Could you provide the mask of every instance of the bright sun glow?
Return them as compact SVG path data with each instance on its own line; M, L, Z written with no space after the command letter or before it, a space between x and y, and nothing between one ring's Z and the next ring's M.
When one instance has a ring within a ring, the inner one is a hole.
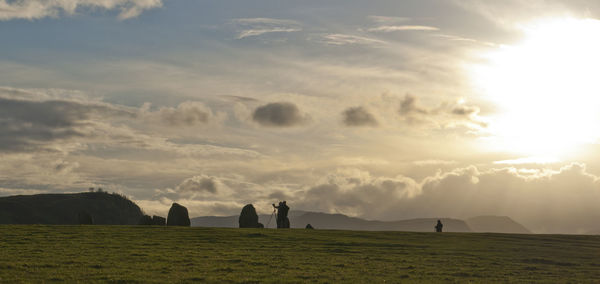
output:
M541 21L524 27L525 37L523 41L513 46L505 46L489 55L489 64L475 69L473 77L485 94L490 97L499 108L499 113L490 126L490 131L494 134L493 143L501 149L527 155L551 156L555 157L570 153L583 144L596 142L600 135L600 21L588 19L562 19Z

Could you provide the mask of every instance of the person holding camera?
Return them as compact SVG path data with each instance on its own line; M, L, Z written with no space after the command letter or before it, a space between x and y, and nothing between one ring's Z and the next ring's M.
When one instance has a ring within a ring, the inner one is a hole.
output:
M277 208L277 219L276 217L277 223L277 228L290 228L290 223L288 217L288 213L290 208L287 206L286 201L281 201L278 205L272 204L272 205L276 210Z

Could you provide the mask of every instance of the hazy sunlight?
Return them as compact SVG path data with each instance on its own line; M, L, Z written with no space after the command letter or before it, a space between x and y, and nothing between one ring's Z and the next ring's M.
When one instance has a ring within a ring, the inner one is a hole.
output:
M513 46L504 46L489 55L488 65L474 69L473 77L477 83L498 107L498 114L489 130L495 135L494 144L498 149L507 150L526 155L560 156L568 154L581 144L595 142L599 133L600 85L598 79L598 69L600 65L600 21L589 19L557 19L538 21L524 27L525 37L521 43Z

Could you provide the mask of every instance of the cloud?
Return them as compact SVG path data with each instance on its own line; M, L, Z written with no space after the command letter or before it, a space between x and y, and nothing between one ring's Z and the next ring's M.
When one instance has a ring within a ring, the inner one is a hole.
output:
M47 192L71 192L88 188L95 185L94 180L81 174L81 163L75 159L73 159L63 152L50 152L46 151L34 152L8 152L0 149L0 155L3 157L0 161L0 176L0 195L5 195L9 193L2 193L1 188L9 188L23 191L18 194L31 194Z
M287 199L291 206L295 206L300 210L305 210L335 213L341 213L353 216L358 216L366 218L377 218L381 219L385 216L394 216L401 219L393 209L393 203L397 203L404 199L413 197L419 191L419 185L412 179L400 176L395 178L381 177L372 177L369 172L353 169L341 169L326 176L321 183L311 187L304 191L298 192L294 199Z
M428 108L420 105L417 98L413 95L407 94L400 102L400 107L398 111L401 117L406 121L414 125L419 124L428 124L434 126L434 128L454 128L458 126L466 126L467 128L476 129L487 127L487 122L479 116L480 109L476 106L467 105L461 100L454 104L450 104L443 102L438 106L434 108Z
M176 107L162 107L155 112L147 112L147 115L156 116L164 123L171 126L194 126L207 123L214 118L212 111L201 102L189 101L180 104Z
M177 143L182 134L191 135L185 128L172 126L193 126L219 122L223 119L224 113L213 115L212 111L199 102L185 102L174 108L164 107L154 111L149 111L149 104L145 104L143 108L134 108L93 100L75 92L70 93L65 91L0 88L0 152L72 151L76 149L82 150L89 147L107 149L119 152L125 149L182 156L209 157L236 156L240 155L248 158L260 156L256 151L223 145L213 145L205 141L194 143L187 142ZM161 125L171 126L167 131ZM153 131L158 130L161 134Z
M255 98L242 96L226 95L221 95L223 96L219 96L225 100L237 102L246 103L259 102L257 101L260 101Z
M440 29L434 26L416 25L409 25L405 24L413 19L404 17L374 16L368 16L368 19L375 23L380 25L375 27L367 29L368 32L380 32L384 33L400 31L437 31Z
M411 20L411 18L405 17L397 17L383 16L372 15L367 17L372 21L376 23L389 24L394 24L406 22Z
M267 28L259 29L245 30L241 32L238 36L238 39L246 38L247 37L258 36L263 34L279 32L293 32L300 31L300 29L290 28L279 28L275 27L273 28Z
M274 198L269 195L288 196L281 189L271 188L268 184L260 185L247 181L244 176L237 174L232 174L217 176L203 174L187 178L173 188L155 189L152 199L161 201L166 206L178 200L185 200L184 205L191 204L197 204L197 209L209 215L216 215L223 214L223 208L214 208L218 204L228 204L226 212L236 211L237 215L244 204L253 203L255 204L260 203L266 205ZM273 210L269 206L265 210Z
M460 42L485 46L490 47L496 47L499 45L498 44L491 42L487 41L483 41L471 38L463 37L454 35L444 34L434 34L433 36L448 40L449 41Z
M190 218L209 215L214 216L224 216L239 215L242 207L246 204L232 201L210 201L198 200L183 198L177 198L173 199L167 198L162 198L159 200L135 200L135 202L143 208L146 213L153 215L157 215L166 216L172 203L176 202L185 206L188 210Z
M417 98L412 95L408 94L401 100L400 105L400 107L399 111L401 115L422 114L426 114L430 112L426 109L420 106L418 106L417 102Z
M203 176L195 176L185 180L177 186L176 190L180 191L189 192L206 192L210 193L215 194L217 193L218 189L217 181L213 177Z
M252 116L253 120L263 126L280 127L287 127L300 125L304 123L308 120L308 117L302 113L295 104L286 102L276 102L274 103L270 103L256 108Z
M457 161L436 160L435 160L432 159L428 160L423 160L415 161L412 163L418 166L445 166L450 165L457 164Z
M47 0L36 0L14 1L0 0L0 20L24 19L31 20L39 19L49 17L58 17L64 14L71 15L84 9L91 9L120 10L118 18L122 20L127 19L134 18L138 16L145 10L162 7L162 0L63 0L59 1Z
M558 162L560 161L556 158L552 157L539 157L534 156L530 157L525 157L507 160L495 161L494 164L509 165L534 165L553 164Z
M480 110L478 107L474 106L468 106L463 104L459 104L459 105L454 106L451 111L453 114L461 116L467 116L467 117L478 114Z
M487 127L488 123L478 116L480 111L479 107L466 105L460 102L451 107L451 113L459 118L470 122L481 127Z
M600 213L597 209L597 201L600 196L600 177L588 173L585 166L581 164L571 164L556 170L531 169L523 170L512 167L493 169L483 171L474 166L459 168L427 177L420 182L404 176L390 177L373 177L368 172L344 169L328 175L322 182L296 194L295 199L288 198L291 207L295 209L341 213L365 218L395 220L412 218L439 217L467 218L482 215L493 215L508 216L522 223L537 233L586 233L600 230L600 225L597 221L600 217Z
M524 1L516 0L494 1L464 0L452 0L452 3L461 8L479 15L491 21L498 27L513 29L518 29L523 22L529 21L533 18L537 18L541 19L548 18L555 18L559 15L569 15L579 17L589 17L590 11L594 11L597 6L596 2L548 0L536 0Z
M374 116L370 113L363 107L359 106L357 107L351 107L347 109L342 112L343 121L346 126L369 126L373 127L378 125L378 123Z
M282 33L297 32L302 30L301 26L298 22L291 20L282 19L262 18L241 18L231 21L235 24L239 26L239 29L237 38L242 39L248 37L252 37L270 33Z
M369 32L386 32L407 31L438 31L439 29L440 28L430 26L412 25L402 25L396 26L386 25L384 26L380 26L368 29Z
M79 138L91 136L97 123L94 120L105 117L125 116L131 117L136 114L125 108L121 108L99 102L78 100L56 99L40 95L35 97L36 93L30 93L25 90L11 89L0 89L0 130L2 134L0 138L0 151L25 151L35 149L50 149L51 145L46 143L73 138ZM16 98L17 93L24 95L22 99Z
M335 33L337 34L327 34L322 36L322 40L325 44L334 45L351 45L355 44L362 45L379 45L386 44L386 42L381 40L365 37L355 35L343 34Z

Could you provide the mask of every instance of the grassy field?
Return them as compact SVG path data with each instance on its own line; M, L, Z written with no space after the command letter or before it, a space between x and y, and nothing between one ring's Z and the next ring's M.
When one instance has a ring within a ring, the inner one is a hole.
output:
M59 281L76 282L225 282L242 283L307 282L379 282L501 282L600 282L600 236L480 234L462 233L441 233L370 232L311 230L233 229L155 227L134 226L0 226L0 282L48 282Z

